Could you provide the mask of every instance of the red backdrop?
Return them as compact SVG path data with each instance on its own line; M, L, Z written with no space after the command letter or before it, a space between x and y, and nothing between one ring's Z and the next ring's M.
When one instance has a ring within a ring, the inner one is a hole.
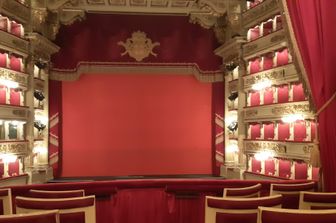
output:
M171 174L211 174L211 84L200 83L192 76L156 75L84 75L76 82L63 82L62 88L63 110L63 161L62 176L97 176Z

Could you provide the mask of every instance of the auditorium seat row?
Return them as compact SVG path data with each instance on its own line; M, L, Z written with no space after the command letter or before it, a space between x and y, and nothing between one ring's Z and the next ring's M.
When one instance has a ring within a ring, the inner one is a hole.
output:
M234 223L294 223L298 222L321 223L319 222L327 223L336 222L336 193L323 193L313 192L316 186L315 182L311 182L300 184L271 184L270 196L263 197L259 197L261 188L261 184L257 184L253 186L242 188L226 188L223 193L223 197L218 197L206 196L205 223L223 223L227 222ZM292 210L299 208L301 210ZM331 210L322 210L324 209L333 209Z
M19 223L24 222L28 223L32 222L45 223L51 222L68 223L96 223L95 196L85 196L84 190L54 191L30 190L26 197L18 196L14 198L16 214L13 216L11 189L0 189L0 199L2 206L2 215L5 216L0 218L0 223L4 222Z

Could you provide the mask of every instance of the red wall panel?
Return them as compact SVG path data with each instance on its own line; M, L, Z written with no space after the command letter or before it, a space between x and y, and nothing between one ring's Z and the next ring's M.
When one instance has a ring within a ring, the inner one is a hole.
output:
M82 75L79 81L73 82L64 82L62 87L63 111L63 160L62 176L105 176L128 175L173 174L211 174L211 85L198 82L193 76L155 75Z

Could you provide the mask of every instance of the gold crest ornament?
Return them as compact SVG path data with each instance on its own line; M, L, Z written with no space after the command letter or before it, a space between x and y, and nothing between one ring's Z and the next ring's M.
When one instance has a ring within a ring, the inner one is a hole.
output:
M152 40L148 38L147 37L146 33L139 31L137 31L132 33L132 37L127 39L126 38L126 42L119 41L118 44L119 45L123 46L125 48L125 52L121 53L121 57L128 53L130 57L134 58L135 60L139 62L150 55L157 56L157 54L153 52L153 47L161 45L159 44L161 43L157 42L152 43Z

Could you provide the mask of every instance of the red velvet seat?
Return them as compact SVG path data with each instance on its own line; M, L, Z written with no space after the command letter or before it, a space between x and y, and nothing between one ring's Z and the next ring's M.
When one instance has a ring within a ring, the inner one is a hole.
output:
M37 211L42 210L50 210L59 209L60 215L60 223L96 223L95 202L95 196L88 196L86 197L64 198L58 198L50 199L40 198L20 197L16 197L15 201L16 203L16 213L28 213Z
M52 210L54 211L46 211L33 213L25 214L18 214L6 215L0 216L0 223L59 223L59 215L57 210Z
M85 191L83 190L72 190L58 191L40 190L35 190L31 189L29 192L28 196L30 197L39 198L66 198L77 197L81 197L85 196Z
M260 197L260 191L262 187L262 185L261 184L257 184L249 187L237 188L224 188L223 195L223 197L244 197L242 198L251 197Z
M308 192L304 191L300 193L300 199L299 208L302 209L316 209L314 210L321 209L336 209L336 193L318 192Z
M12 210L12 202L11 189L0 189L0 215L8 215L13 213Z
M243 223L256 223L257 219L258 206L277 207L281 207L282 201L282 195L277 195L275 196L255 198L231 198L229 197L223 198L207 196L205 206L205 223Z
M336 223L336 210L296 210L276 208L260 207L258 214L258 223L314 223Z
M283 203L282 207L287 208L294 209L298 209L299 205L299 201L300 191L314 191L316 186L316 182L307 182L309 183L295 184L271 184L270 191L270 195L276 195L280 194L283 195Z

